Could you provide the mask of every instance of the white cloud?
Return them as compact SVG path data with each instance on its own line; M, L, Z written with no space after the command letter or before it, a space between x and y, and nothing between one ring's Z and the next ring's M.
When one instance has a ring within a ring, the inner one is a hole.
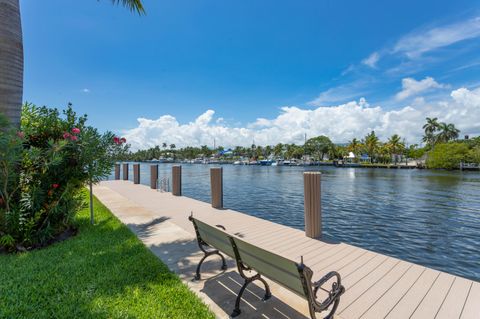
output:
M480 17L476 17L468 20L444 26L416 31L401 38L394 46L392 52L404 54L411 59L419 58L423 54L432 50L448 46L464 40L472 39L480 36Z
M374 52L368 57L363 60L362 59L362 64L366 65L372 68L375 68L378 61L379 61L380 57L379 53L378 52Z
M328 136L335 142L339 143L348 141L355 137L362 137L374 129L383 140L395 133L402 135L409 143L418 143L422 135L422 127L426 117L438 117L440 121L444 121L455 124L464 134L480 135L480 88L473 90L461 88L451 92L450 96L441 101L428 104L424 99L418 98L411 105L395 110L387 110L379 106L371 107L364 99L334 106L305 109L293 106L283 107L277 117L270 119L261 118L245 127L239 126L233 127L213 121L215 112L211 110L207 110L192 122L181 124L172 115L165 115L155 120L140 118L138 127L124 132L128 142L132 144L133 149L146 148L160 145L164 142L169 144L173 143L180 147L188 145L211 145L215 137L217 145L230 146L242 145L246 146L251 145L253 138L258 145L282 143L303 143L303 135L314 136L323 134Z
M437 82L431 77L426 77L422 80L418 81L412 78L406 78L402 79L402 90L396 94L396 100L400 101L426 91L434 89L443 88L446 86Z
M90 93L90 89L86 88L85 87L82 91L84 93L88 93L86 94Z
M361 79L350 83L337 86L329 89L322 92L312 101L308 102L308 105L313 106L323 106L335 104L353 100L359 97L368 93L368 86L372 84L372 79L365 76Z

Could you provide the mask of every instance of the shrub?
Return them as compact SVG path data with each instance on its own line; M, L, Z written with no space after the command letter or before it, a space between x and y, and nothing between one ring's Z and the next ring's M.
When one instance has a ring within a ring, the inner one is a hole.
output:
M21 132L9 129L0 132L0 182L2 189L0 196L0 245L9 249L44 245L60 233L70 228L75 214L82 205L80 191L87 183L96 182L109 175L114 163L114 158L124 147L110 131L102 135L95 129L85 124L87 120L86 116L77 116L70 104L61 116L58 110L26 103L22 113Z
M460 162L465 161L467 158L469 150L468 146L464 143L454 142L448 143L440 143L435 145L432 151L429 152L426 164L428 168L458 169L460 165Z

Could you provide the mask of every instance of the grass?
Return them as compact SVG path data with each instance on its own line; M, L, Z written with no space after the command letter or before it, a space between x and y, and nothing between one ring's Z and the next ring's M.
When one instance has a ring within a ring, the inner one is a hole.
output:
M140 242L134 234L115 217L96 198L94 202L96 222L95 227L89 224L89 212L87 208L78 213L76 220L80 232L77 236L43 249L24 253L9 255L0 255L0 318L215 318L208 308L155 256Z

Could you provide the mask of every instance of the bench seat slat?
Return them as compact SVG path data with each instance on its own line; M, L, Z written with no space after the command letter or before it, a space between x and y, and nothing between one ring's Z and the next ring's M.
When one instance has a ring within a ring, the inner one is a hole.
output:
M270 252L250 244L238 238L234 238L235 243L237 246L241 259L242 263L250 267L262 275L286 287L304 298L306 298L297 266L295 262L286 258Z

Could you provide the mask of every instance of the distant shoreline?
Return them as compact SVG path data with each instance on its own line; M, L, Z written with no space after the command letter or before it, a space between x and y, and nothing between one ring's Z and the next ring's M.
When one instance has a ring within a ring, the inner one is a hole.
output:
M428 168L422 165L390 164L383 164L375 163L371 164L363 163L346 163L324 162L312 162L307 164L301 163L297 163L293 165L280 165L276 167L321 167L327 166L339 168L368 168L391 169L410 169L429 170L460 171L469 171L480 172L480 166L474 167L465 167L462 169L458 168L453 170ZM271 165L263 165L259 163L245 164L234 164L234 161L215 161L198 163L198 162L182 160L175 160L171 161L120 161L117 163L133 163L156 164L176 164L199 165L224 165L247 166L273 166Z

